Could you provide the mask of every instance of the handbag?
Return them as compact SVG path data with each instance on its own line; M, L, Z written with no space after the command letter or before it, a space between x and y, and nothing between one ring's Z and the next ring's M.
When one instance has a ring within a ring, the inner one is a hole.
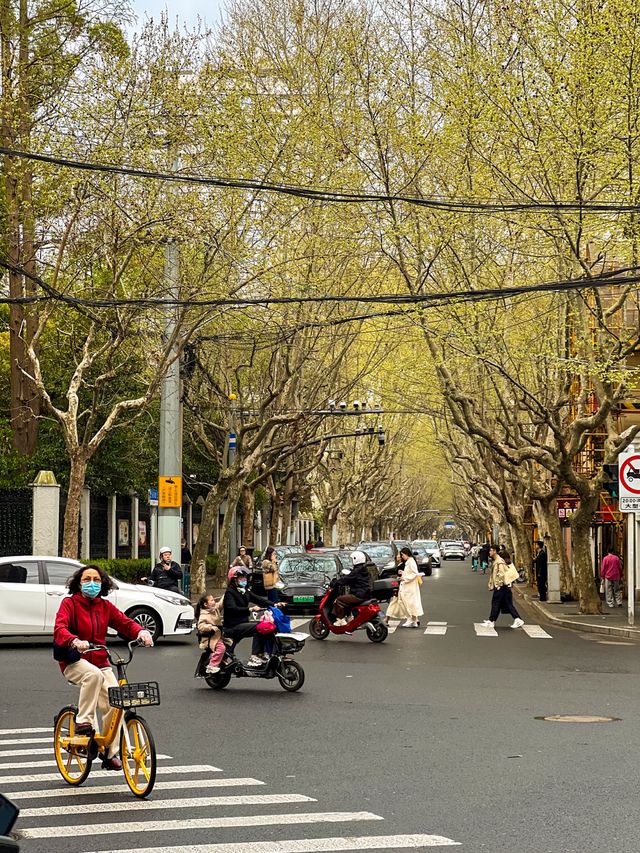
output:
M273 615L270 610L266 610L263 614L256 627L257 632L261 634L271 634L276 632L277 630Z
M605 592L605 583L604 579L601 579L599 589L600 594L604 594Z
M401 600L396 596L391 599L388 606L385 616L387 618L398 618L396 619L406 618L408 615Z
M506 585L510 585L514 582L519 578L519 573L513 564L510 564L507 569L504 576L504 581Z

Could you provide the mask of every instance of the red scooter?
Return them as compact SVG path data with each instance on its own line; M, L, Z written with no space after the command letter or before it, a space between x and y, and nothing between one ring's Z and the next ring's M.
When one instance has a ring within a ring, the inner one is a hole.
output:
M345 626L336 626L331 620L331 610L340 588L337 582L333 581L320 603L320 608L318 613L312 620L309 626L310 635L317 640L324 640L332 633L337 635L352 634L359 629L365 629L369 640L375 643L382 643L388 637L388 629L382 620L380 607L377 601L373 598L365 600L359 604L349 606L353 617Z

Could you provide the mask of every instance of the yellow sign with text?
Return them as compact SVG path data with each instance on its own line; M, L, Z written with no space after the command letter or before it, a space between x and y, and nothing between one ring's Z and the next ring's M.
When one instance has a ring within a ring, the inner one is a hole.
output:
M170 477L164 476L160 476L158 486L158 503L159 507L171 507L173 508L182 506L182 476L176 476Z

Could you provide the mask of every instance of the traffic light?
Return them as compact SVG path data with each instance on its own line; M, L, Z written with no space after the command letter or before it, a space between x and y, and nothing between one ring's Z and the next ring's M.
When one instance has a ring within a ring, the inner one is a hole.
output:
M603 470L605 474L605 479L603 483L603 487L612 498L619 498L619 474L618 463L603 465Z

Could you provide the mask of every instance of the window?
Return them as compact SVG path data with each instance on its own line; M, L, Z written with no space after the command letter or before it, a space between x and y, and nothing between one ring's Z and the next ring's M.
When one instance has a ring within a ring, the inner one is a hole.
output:
M36 584L40 583L38 561L14 561L0 564L0 582L6 583L25 584L23 583Z
M65 586L69 578L76 572L79 567L71 563L55 562L46 562L45 564L47 569L48 581L51 584Z

